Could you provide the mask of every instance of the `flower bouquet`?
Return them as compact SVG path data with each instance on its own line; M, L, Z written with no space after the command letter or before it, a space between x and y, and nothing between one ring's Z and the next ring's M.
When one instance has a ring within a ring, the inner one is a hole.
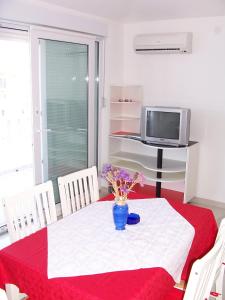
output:
M116 167L115 167L110 164L106 164L103 166L102 177L105 179L111 184L115 198L115 200L121 204L121 205L126 203L128 193L132 191L133 187L138 183L143 187L144 177L142 173L135 172L133 176L130 175L126 170Z
M133 187L138 183L143 185L144 177L142 173L135 172L132 177L126 170L116 167L115 167L110 164L106 164L103 166L102 177L107 180L113 189L113 193L115 197L115 203L113 207L113 215L115 226L117 230L121 230L125 229L126 224L128 215L128 206L126 202L128 195L128 193L132 192Z

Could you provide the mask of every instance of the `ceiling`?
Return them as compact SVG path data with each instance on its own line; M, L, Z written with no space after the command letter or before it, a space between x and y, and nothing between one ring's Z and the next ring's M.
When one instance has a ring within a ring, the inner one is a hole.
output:
M225 15L225 0L43 0L41 1L51 4L55 4L67 8L73 9L80 12L122 22L129 22L146 21L167 19L197 17L220 16Z

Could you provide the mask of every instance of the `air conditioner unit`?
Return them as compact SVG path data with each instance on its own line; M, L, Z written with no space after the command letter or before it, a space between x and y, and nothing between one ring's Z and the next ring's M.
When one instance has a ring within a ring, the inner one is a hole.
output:
M171 33L149 34L137 35L134 40L134 48L136 53L141 54L157 54L182 53L180 54L187 53L191 53L192 51L192 33L188 32L189 33L184 33L180 32L182 33Z

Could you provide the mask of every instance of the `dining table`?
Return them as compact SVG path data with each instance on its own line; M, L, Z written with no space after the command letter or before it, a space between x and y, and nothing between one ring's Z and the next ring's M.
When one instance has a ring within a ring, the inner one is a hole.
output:
M171 274L162 267L142 267L135 269L115 270L107 272L91 274L76 274L76 276L56 276L50 277L48 271L48 264L51 258L49 256L49 245L48 228L46 227L14 243L0 251L0 288L4 288L5 283L12 283L17 285L21 291L27 294L31 300L121 300L162 300L160 299L174 300L172 297L174 288L175 280ZM166 200L173 209L194 228L194 236L187 254L181 275L181 279L187 281L193 262L197 259L205 255L212 247L215 241L217 232L217 225L212 211L208 209L191 205L192 204L184 204L178 201L170 199ZM147 201L153 201L148 194L134 193L129 194L129 200L147 199ZM108 195L98 201L113 201L113 195ZM98 253L95 253L97 261L99 258ZM97 237L93 235L93 241ZM139 226L138 225L126 225L128 226ZM75 217L78 212L74 212Z

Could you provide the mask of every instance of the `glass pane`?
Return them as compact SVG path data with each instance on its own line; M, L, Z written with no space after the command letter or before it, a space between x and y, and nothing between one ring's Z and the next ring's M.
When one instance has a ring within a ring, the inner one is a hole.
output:
M19 35L15 38L16 33L8 33L1 37L0 32L0 226L4 224L3 209L1 205L1 199L13 195L22 191L34 184L33 169L33 153L32 120L32 105L30 93L30 65L29 44L27 40Z
M45 40L40 40L41 50L42 82L43 126L43 148L44 170L44 180L50 179L54 181L57 177L88 167L88 158L87 154L88 148L88 138L87 134L88 122L88 46L84 45L64 42Z

